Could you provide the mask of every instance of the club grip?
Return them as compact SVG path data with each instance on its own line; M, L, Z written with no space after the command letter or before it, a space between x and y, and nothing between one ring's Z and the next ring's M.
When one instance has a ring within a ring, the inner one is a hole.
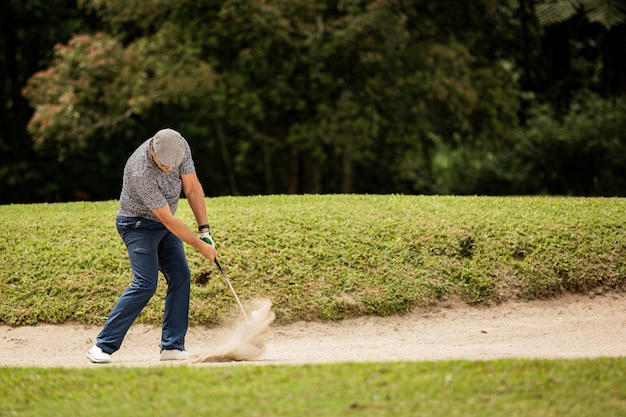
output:
M219 270L220 270L221 273L222 271L222 269L220 264L218 260L217 259L216 257L214 260L214 262Z

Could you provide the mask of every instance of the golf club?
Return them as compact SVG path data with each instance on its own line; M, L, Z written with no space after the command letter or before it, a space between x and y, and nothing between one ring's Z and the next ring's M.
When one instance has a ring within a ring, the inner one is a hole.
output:
M248 317L230 281L217 259L216 257L214 261L214 262L217 267L221 273L224 279L229 287L235 298L246 320L247 321L248 321Z

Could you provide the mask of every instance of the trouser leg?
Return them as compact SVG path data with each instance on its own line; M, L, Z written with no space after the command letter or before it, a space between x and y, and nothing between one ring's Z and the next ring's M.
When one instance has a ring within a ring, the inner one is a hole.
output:
M133 322L141 312L156 290L158 281L158 243L165 232L161 229L141 226L141 222L122 221L118 219L117 224L118 230L127 247L133 276L131 285L118 300L96 340L96 345L108 354L119 350L123 340Z
M165 303L162 331L161 349L165 350L174 349L185 350L185 338L188 328L188 323L190 292L190 273L182 241L171 233L164 237L159 246L159 267L166 279L168 286Z

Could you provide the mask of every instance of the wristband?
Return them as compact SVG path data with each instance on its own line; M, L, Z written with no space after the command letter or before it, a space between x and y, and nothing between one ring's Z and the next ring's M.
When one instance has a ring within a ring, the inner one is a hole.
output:
M201 225L198 227L198 231L201 232L202 232L202 230L206 228L207 229L209 230L209 234L210 232L210 228L209 224L204 224L206 225Z

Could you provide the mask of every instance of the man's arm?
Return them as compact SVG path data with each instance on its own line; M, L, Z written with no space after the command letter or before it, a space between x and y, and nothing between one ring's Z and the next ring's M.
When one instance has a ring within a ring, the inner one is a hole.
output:
M198 226L204 225L208 224L208 220L205 202L205 197L203 189L197 177L196 173L188 174L181 175L183 190L197 222Z
M214 247L204 242L181 221L172 215L169 205L168 203L164 207L152 211L155 215L168 230L185 242L189 244L199 251L204 257L212 261L216 258L217 253Z

